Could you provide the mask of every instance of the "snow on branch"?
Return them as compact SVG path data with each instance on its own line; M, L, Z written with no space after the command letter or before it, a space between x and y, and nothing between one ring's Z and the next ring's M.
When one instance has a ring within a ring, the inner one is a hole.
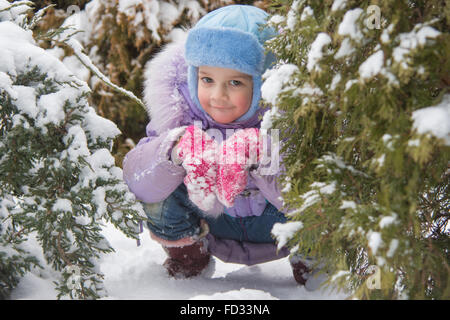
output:
M69 46L73 51L78 60L89 70L108 86L117 92L126 96L132 100L145 109L145 106L141 99L135 96L132 92L125 89L115 84L95 66L89 56L83 52L83 47L80 42L72 37L77 33L82 31L76 30L71 33L69 31L75 28L68 26L57 29L51 32L50 36L46 36L53 41ZM57 39L52 38L56 36Z
M116 85L93 64L91 60L87 55L83 53L83 48L81 44L80 44L78 40L72 38L64 42L73 49L75 55L83 65L87 68L93 73L101 80L107 85L117 92L121 93L134 101L138 104L145 109L145 106L143 102L131 92L123 88Z
M9 11L13 8L16 7L22 6L33 7L34 5L35 4L31 1L17 1L13 3L12 4L6 7L2 7L4 6L0 5L0 12ZM26 10L28 10L27 8Z

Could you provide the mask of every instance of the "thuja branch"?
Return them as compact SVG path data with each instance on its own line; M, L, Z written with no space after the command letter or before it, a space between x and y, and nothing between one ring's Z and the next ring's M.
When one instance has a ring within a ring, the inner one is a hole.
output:
M72 265L71 261L68 258L66 254L61 245L61 240L62 232L59 232L57 236L57 249L60 255L60 256L67 265L70 266Z
M28 6L34 6L34 3L31 1L19 1L17 2L16 2L7 7L0 9L0 13L3 12L8 11L15 7L27 5Z
M73 39L69 39L63 42L73 49L75 55L81 63L101 80L108 86L117 92L126 96L132 100L145 109L145 106L143 102L131 92L123 88L116 85L93 64L91 60L87 55L82 52L83 49L81 45L77 40Z

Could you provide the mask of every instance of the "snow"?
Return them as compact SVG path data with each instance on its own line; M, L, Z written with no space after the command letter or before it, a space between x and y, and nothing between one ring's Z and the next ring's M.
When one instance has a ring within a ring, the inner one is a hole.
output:
M388 134L384 134L382 137L383 142L386 146L386 147L392 151L393 149L392 143L393 145L392 136L393 135Z
M178 9L173 4L166 2L160 2L160 7L161 5L159 16L159 18L162 23L164 28L166 29L170 29L173 24L175 24L179 14Z
M73 72L76 77L86 82L88 81L90 76L90 72L87 68L82 65L76 56L67 56L69 57L65 57L62 61L67 68Z
M75 104L80 92L88 92L89 89L86 84L73 77L73 74L66 68L62 62L56 59L48 52L36 46L32 36L31 31L22 29L13 23L8 21L2 21L0 24L0 56L3 56L0 60L0 81L6 88L17 100L17 105L22 112L28 115L36 120L36 126L41 127L45 131L46 129L45 124L52 123L58 124L65 119L65 113L60 106L64 104L67 100ZM36 93L33 88L25 88L21 86L11 86L11 80L17 76L17 70L28 70L35 65L39 66L42 73L47 73L49 78L53 78L59 83L61 83L61 88L56 92L50 93L43 95L36 102ZM79 88L74 88L74 86L79 86Z
M339 83L341 81L342 77L340 73L337 73L333 78L329 88L332 91L334 91Z
M166 258L166 254L160 245L151 239L146 229L140 237L141 246L137 246L135 241L126 237L110 224L106 224L102 233L115 250L115 252L102 255L100 262L100 270L104 275L104 285L108 296L103 299L126 300L132 299L141 300L147 299L162 300L173 300L186 299L199 300L269 300L273 299L292 300L345 299L348 294L327 288L310 291L295 282L289 262L287 258L252 266L224 263L216 258L208 271L197 277L189 279L173 279L168 276L162 264ZM57 279L57 274L45 262L41 262L45 269L34 269L23 277L17 287L13 290L11 298L15 300L23 299L52 300L56 299L57 293L52 282ZM41 250L36 241L29 241L32 245L29 250L43 261Z
M312 87L309 83L305 83L302 87L298 88L293 92L293 96L300 95L321 96L323 93L321 89L317 87ZM307 98L304 99L304 100L305 101Z
M106 299L214 299L246 300L251 299L344 299L346 294L319 290L311 292L295 283L287 258L254 266L231 264L215 259L215 267L197 278L176 280L168 277L162 264L167 255L159 244L149 238L147 231L141 235L141 247L108 223L104 227L103 233L116 252L101 257L100 270L105 274L105 287L109 295ZM23 67L30 59L50 74L59 73L58 80L74 80L70 75L73 71L78 78L85 80L89 77L89 69L114 86L95 66L82 49L78 35L68 42L87 68L79 68L80 62L73 57L66 57L63 63L53 66L54 59L47 59L50 53L34 46L31 32L18 29L13 23L1 22L0 30L0 86L17 99L15 103L22 112L36 119L36 123L42 127L48 122L57 123L64 119L65 113L59 108L65 100L75 99L75 91L70 87L40 97L38 102L34 88L13 85L11 79L15 74L15 70ZM72 137L66 156L73 160L80 156L85 156L93 169L83 171L85 182L110 175L106 166L114 166L114 159L107 149L100 149L91 155L87 147L87 138L84 130L89 131L93 137L114 137L121 132L114 123L99 116L90 108L84 129L77 125L72 126L63 141L68 144ZM168 28L178 17L179 11L188 7L193 15L201 10L196 1L185 1L177 8L174 4L137 0L119 0L119 9L129 16L136 15L136 23L144 22L155 39L160 39L157 29L161 27ZM412 115L413 127L420 134L430 134L443 140L446 146L450 146L450 94L446 94L439 104L414 111ZM56 299L57 293L52 282L58 280L58 274L43 262L44 270L33 270L25 275L13 293L12 299ZM262 90L262 98L275 105L280 94L292 88L292 77L300 69L292 64L284 64L266 72ZM406 66L410 52L424 45L431 39L438 37L441 33L430 26L419 25L412 32L400 34L397 39L399 45L393 51L393 60ZM351 41L359 41L363 38L357 22L364 10L358 8L347 11L338 28L338 34L345 37L334 57L338 59L355 52ZM379 74L387 76L392 75L383 69L384 59L383 51L377 49L359 68L360 79L369 79ZM311 46L306 65L308 71L320 70L317 64L323 57L325 47L332 42L327 33L319 33ZM321 200L320 194L331 194L336 191L336 183L313 182L310 188L316 188L302 195L304 203L296 212L301 211ZM275 225L272 232L277 239L279 248L285 245L294 234L304 227L301 221ZM332 153L323 157L320 161L357 174L363 174ZM105 188L97 188L93 194L98 216L106 215ZM384 244L380 232L368 231L367 236L368 244L374 256ZM297 11L301 1L295 0L287 17L287 27L293 30L298 19ZM265 114L261 128L268 129L272 127L273 120L281 114L275 106ZM322 90L306 85L295 90L294 95L323 95ZM381 217L378 225L382 229L398 222L396 213ZM56 211L71 211L72 203L66 199L58 199L52 209ZM393 238L389 243L386 257L393 257L399 246L399 240ZM334 0L331 11L344 10L347 0ZM354 201L343 200L340 209L356 209L357 205ZM392 30L393 25L383 31L381 38L383 44L391 41L389 34ZM311 7L305 7L300 17L301 22L314 14ZM393 148L394 138L386 133L382 138L387 148ZM342 79L338 72L334 77L329 88L334 91ZM37 242L30 241L31 251L43 258ZM24 9L26 5L17 7L9 19L15 20ZM181 37L182 29L174 29L169 37ZM420 138L407 141L409 146L420 146ZM346 82L345 91L358 82L357 78ZM348 275L348 271L341 270L334 275L334 279ZM145 3L143 13L136 12L134 6ZM118 211L113 213L113 220L122 220L122 213ZM287 179L282 192L289 192L292 186ZM75 217L80 224L86 224L90 221L83 217ZM270 22L279 23L284 17L274 16ZM386 158L384 154L376 160L382 166ZM15 123L20 124L23 118L19 117L14 118ZM0 9L6 5L4 0L0 0ZM120 170L115 175L122 177Z
M358 80L354 79L350 79L352 80L349 80L346 82L344 91L346 91L350 89L353 85L353 84L358 83Z
M361 40L363 36L356 23L358 19L363 12L362 8L358 8L351 10L347 11L345 15L344 16L343 20L338 27L338 34L343 36L347 35L354 40Z
M38 107L42 110L46 110L46 112L40 112L36 121L36 125L40 127L44 127L47 123L53 123L57 125L64 120L65 116L65 112L61 107L66 100L72 100L73 103L74 94L80 94L71 88L71 87L62 89L54 93L50 93L46 95L41 96L38 102Z
M331 6L331 11L335 11L344 9L346 5L347 0L335 0L333 3L332 8Z
M85 115L85 130L89 132L92 136L97 137L101 137L106 138L108 137L113 138L121 133L116 124L109 120L98 115L91 106L88 111Z
M71 212L72 210L72 203L70 200L66 199L57 199L57 200L53 206L52 209L52 211L60 211Z
M261 90L262 98L273 105L275 105L278 98L279 94L283 92L283 88L289 83L293 74L298 71L298 67L293 64L284 64L277 67L266 71L263 76L264 81L262 85Z
M309 207L315 204L321 200L321 195L334 193L336 190L336 185L337 187L336 181L332 181L329 185L323 182L315 182L310 185L311 188L315 188L299 196L304 200L302 206L288 213L289 216L293 216L299 213L301 213Z
M393 30L395 26L394 24L390 24L387 28L384 29L381 36L380 37L380 41L381 39L382 43L386 44L390 41L390 37L389 35Z
M144 106L140 99L135 96L134 93L116 85L94 65L89 56L83 52L83 47L79 41L74 38L70 38L65 42L73 49L74 53L82 64L91 71L98 77L106 84L111 87L115 90L127 96L136 102Z
M416 129L419 134L423 134L430 133L436 137L443 139L446 146L450 146L450 94L446 94L440 103L434 106L424 108L414 111L412 115L413 123L413 128Z
M287 28L294 32L295 28L297 17L297 13L300 2L299 0L295 0L292 4L291 8L288 13L287 15L286 24Z
M118 6L118 10L126 14L133 10L133 7L139 5L143 1L139 0L120 0Z
M292 185L290 181L291 181L291 178L290 177L286 177L284 183L285 184L282 190L281 189L281 193L287 193L291 191L291 189Z
M175 43L179 42L186 37L186 32L182 29L178 28L174 28L165 36L165 40L168 42L172 42Z
M353 201L344 200L343 199L342 204L339 208L340 209L348 209L346 208L356 209L356 203Z
M12 86L13 82L8 75L4 72L1 72L0 70L0 87L4 90L9 94L13 96L12 97L13 99L17 99L18 97L17 93L12 89Z
M285 22L286 17L285 17L281 15L276 14L271 16L268 22L269 24L274 25L282 23L284 20Z
M365 176L367 176L365 173L354 168L353 166L345 164L344 160L340 157L333 153L328 154L330 155L325 155L320 158L318 162L333 164L337 166L338 168L348 170L354 174Z
M381 235L379 232L369 231L367 236L368 240L368 245L371 250L372 250L372 254L375 255L378 250L378 248L382 246L383 245L383 241L382 240Z
M413 140L408 140L408 146L413 147L418 147L420 144L420 140L418 139L411 139Z
M376 162L379 167L383 167L385 162L386 156L387 155L383 154L381 156L375 159Z
M300 21L304 21L310 17L313 17L314 11L313 13L313 9L310 6L306 6L303 11L301 16Z
M74 187L75 191L79 187L87 187L91 183L95 182L98 179L104 180L106 181L111 178L111 174L108 167L114 166L114 159L108 150L103 148L97 150L90 155L86 156L85 160L89 163L89 166L84 167L81 172L78 184Z
M105 188L99 187L93 191L93 201L97 207L97 209L96 216L100 217L107 214L107 204L105 200L106 196ZM120 217L113 217L114 220L120 220Z
M333 181L329 184L328 184L321 182L315 182L310 185L311 187L315 188L319 188L320 193L323 194L331 194L335 192L336 190L336 185L337 185L336 181Z
M273 121L277 118L281 116L280 112L279 112L277 107L272 107L272 108L266 111L263 116L260 127L262 131L271 129L273 126Z
M322 52L323 48L324 47L331 43L331 39L329 35L325 33L321 32L317 36L313 43L312 42L311 48L308 54L308 58L307 67L308 71L316 70L317 71L321 69L318 67L317 62L321 60L323 56Z
M380 227L380 228L384 228L394 223L397 223L397 215L398 214L394 213L390 216L385 216L381 219L379 223Z
M353 47L349 38L344 38L338 51L334 56L335 59L340 59L353 53L355 49Z
M68 147L62 154L62 158L67 157L72 161L76 162L80 156L83 157L91 155L87 144L87 139L84 130L78 125L74 126L70 127L66 136L64 136L63 141ZM70 145L69 143L70 140Z
M402 33L397 36L397 38L400 42L399 46L395 47L392 53L394 60L400 64L404 69L408 68L408 62L411 61L407 57L411 52L419 47L423 47L426 43L428 38L432 39L435 38L441 34L440 32L433 28L429 26L424 26L420 24L415 26L414 30L408 33Z
M384 54L382 50L378 50L380 51L375 52L362 63L359 68L359 72L360 76L364 79L368 79L373 77L379 73L380 72L384 62Z
M389 248L386 254L386 256L390 258L393 257L394 254L397 248L398 248L399 242L397 239L392 239L390 243Z
M301 195L301 198L305 200L304 201L301 207L294 212L290 213L290 215L297 214L299 211L300 213L302 212L307 208L311 206L320 201L320 196L317 191L318 190L311 190Z
M43 49L35 45L30 30L25 30L8 21L4 21L0 23L0 55L3 59L0 59L0 70L8 74L13 77L17 75L15 70L26 70L28 66L38 65L42 71L47 73L49 77L57 79L60 83L73 82L80 86L79 90L89 90L87 85L73 77L73 74L60 61L56 59L49 53ZM67 90L68 99L73 98Z
M273 226L272 233L276 238L278 242L278 249L280 249L287 244L288 241L293 237L296 232L302 228L303 228L303 223L299 221L292 221L294 222L281 223L277 223Z
M126 16L135 29L135 34L137 38L142 40L146 37L146 33L144 31L144 27L151 32L151 37L157 42L161 42L162 38L160 37L165 33L161 30L171 30L175 24L179 21L183 13L186 13L190 20L195 22L206 13L205 11L197 1L183 1L171 2L155 0L118 0L118 10ZM89 19L95 19L95 15L89 14ZM86 11L94 11L89 9ZM166 41L168 39L164 37Z
M5 0L0 0L0 21L13 21L18 24L22 23L24 18L24 14L28 10L32 8L33 3L30 1L15 1L15 3L11 3ZM12 8L9 10L4 10L7 8Z
M15 103L19 110L23 111L26 114L32 118L36 118L38 110L36 104L36 93L34 88L24 86L16 85L11 87L17 96L15 102ZM0 86L1 88L1 83Z

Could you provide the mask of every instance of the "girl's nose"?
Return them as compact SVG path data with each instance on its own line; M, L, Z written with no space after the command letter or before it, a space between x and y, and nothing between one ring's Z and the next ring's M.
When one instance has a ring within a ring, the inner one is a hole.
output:
M216 85L212 94L212 99L215 99L213 100L218 101L223 100L227 98L227 91L225 87L221 85Z

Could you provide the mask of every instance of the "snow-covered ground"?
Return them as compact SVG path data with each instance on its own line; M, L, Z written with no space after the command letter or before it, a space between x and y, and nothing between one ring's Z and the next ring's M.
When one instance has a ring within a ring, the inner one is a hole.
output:
M249 266L225 263L214 258L215 265L200 276L192 279L177 279L169 278L162 264L166 258L166 254L159 244L149 238L147 229L141 235L141 246L137 246L135 241L125 237L121 232L115 229L112 225L107 225L103 233L117 252L102 256L100 267L105 276L104 283L108 295L107 299L128 300L153 299L174 300L195 299L210 300L268 300L272 299L291 300L345 299L347 294L329 289L319 289L315 291L308 291L302 286L296 284L287 258L253 266ZM11 299L56 299L57 293L52 282L54 273L49 267L42 270L34 270L24 276L19 284L12 294ZM36 243L34 254L38 254L39 249Z

